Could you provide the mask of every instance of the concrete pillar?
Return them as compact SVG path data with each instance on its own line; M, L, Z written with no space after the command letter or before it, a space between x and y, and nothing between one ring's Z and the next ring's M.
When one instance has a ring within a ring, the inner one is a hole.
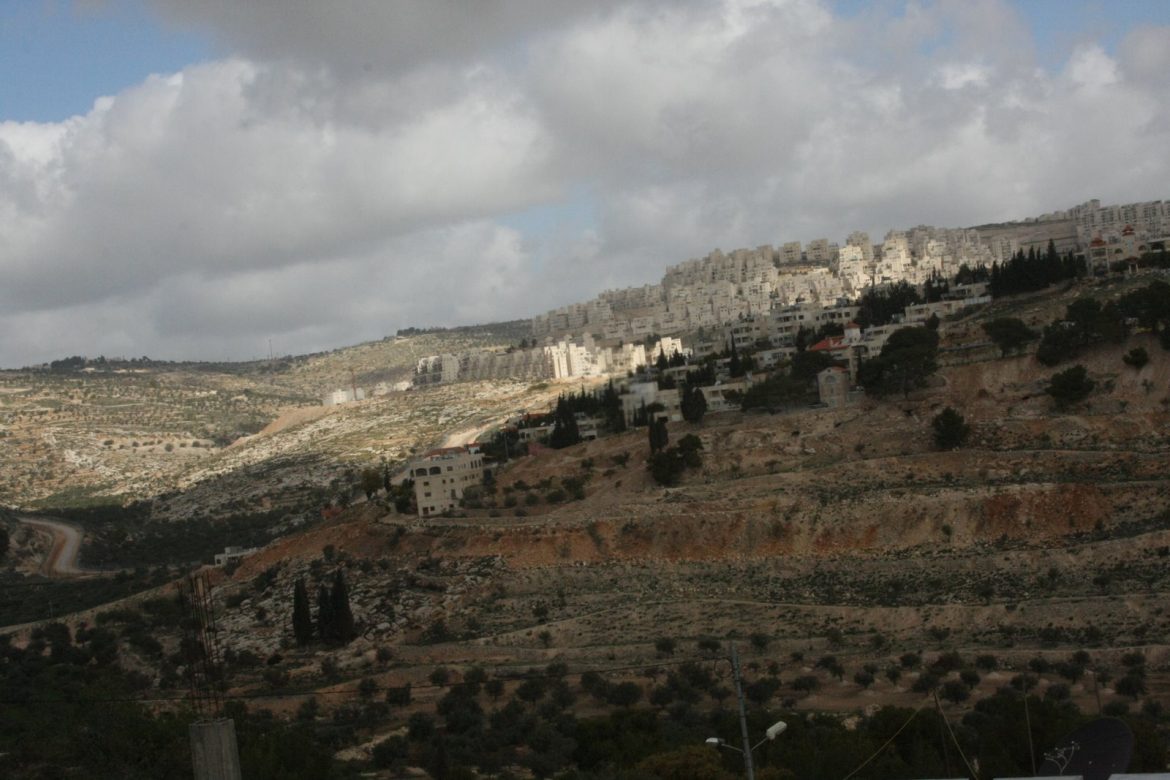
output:
M236 736L233 719L222 719L213 721L192 723L189 727L189 736L191 745L195 780L241 780L241 774Z

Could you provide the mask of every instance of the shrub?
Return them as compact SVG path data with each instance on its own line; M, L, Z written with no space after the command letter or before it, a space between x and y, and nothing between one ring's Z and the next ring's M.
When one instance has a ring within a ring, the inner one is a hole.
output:
M667 656L672 655L676 647L676 643L674 639L663 637L655 640L655 651L661 656Z
M931 670L939 674L944 675L963 667L963 661L961 655L955 651L949 652L941 653L931 666Z
M1045 658L1041 656L1036 656L1028 662L1028 669L1038 674L1044 674L1051 671L1051 663Z
M701 651L707 654L715 654L719 652L721 647L721 644L719 640L707 637L697 641L697 648Z
M982 328L1001 350L1001 356L1005 356L1011 352L1019 349L1029 342L1035 340L1039 334L1027 327L1023 321L1017 318L999 318L982 324Z
M409 683L403 686L388 688L385 695L385 700L387 704L400 707L409 705L411 702L411 687Z
M932 691L937 688L940 682L939 678L933 673L924 671L920 673L918 677L913 684L911 689L915 692L922 693L927 693Z
M793 682L791 686L794 690L804 692L811 692L817 690L820 685L819 679L814 675L804 675L796 678Z
M962 702L969 698L970 693L968 687L960 681L956 680L949 680L943 684L940 693L941 696L951 702L957 704Z
M949 450L957 448L963 445L970 435L971 427L967 425L963 416L949 406L934 417L931 424L934 432L933 436L935 445L939 450Z
M1127 365L1139 370L1149 362L1149 356L1147 351L1142 347L1135 347L1123 356L1123 362Z
M979 669L986 671L990 671L996 669L998 665L998 661L995 655L988 654L981 655L978 655L975 660L975 666Z
M1143 675L1131 671L1116 681L1114 685L1114 689L1118 694L1131 697L1135 699L1145 694L1147 691L1146 683Z
M1045 392L1053 398L1057 409L1063 409L1086 398L1091 393L1095 386L1094 382L1088 378L1087 371L1083 365L1077 365L1064 371L1053 375Z

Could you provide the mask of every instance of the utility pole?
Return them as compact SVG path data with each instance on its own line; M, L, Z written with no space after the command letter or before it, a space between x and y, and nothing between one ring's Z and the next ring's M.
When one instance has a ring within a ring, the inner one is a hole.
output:
M223 718L222 676L218 636L219 630L214 616L210 582L206 573L189 576L180 593L188 611L186 638L194 645L201 646L200 658L188 659L188 675L191 688L191 698L197 713L197 720L188 727L192 755L194 780L242 780L237 739L233 718Z
M734 644L731 644L731 656L733 671L733 675L738 701L738 711L741 730L745 768L748 780L755 780L754 770L752 761L751 746L749 738L738 655Z

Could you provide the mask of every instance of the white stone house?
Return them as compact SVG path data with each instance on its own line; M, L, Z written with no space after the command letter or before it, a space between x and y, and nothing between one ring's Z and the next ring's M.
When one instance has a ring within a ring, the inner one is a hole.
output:
M414 482L414 490L420 518L432 516L457 509L466 489L482 484L484 474L483 457L476 446L436 449L423 455L409 470Z

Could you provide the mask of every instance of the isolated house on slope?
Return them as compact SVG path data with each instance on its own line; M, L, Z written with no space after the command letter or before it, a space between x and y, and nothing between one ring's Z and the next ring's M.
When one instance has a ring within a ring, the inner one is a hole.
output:
M484 475L483 458L477 446L443 448L430 451L421 457L411 468L410 472L414 482L414 491L420 517L428 517L457 509L467 489L482 484Z

